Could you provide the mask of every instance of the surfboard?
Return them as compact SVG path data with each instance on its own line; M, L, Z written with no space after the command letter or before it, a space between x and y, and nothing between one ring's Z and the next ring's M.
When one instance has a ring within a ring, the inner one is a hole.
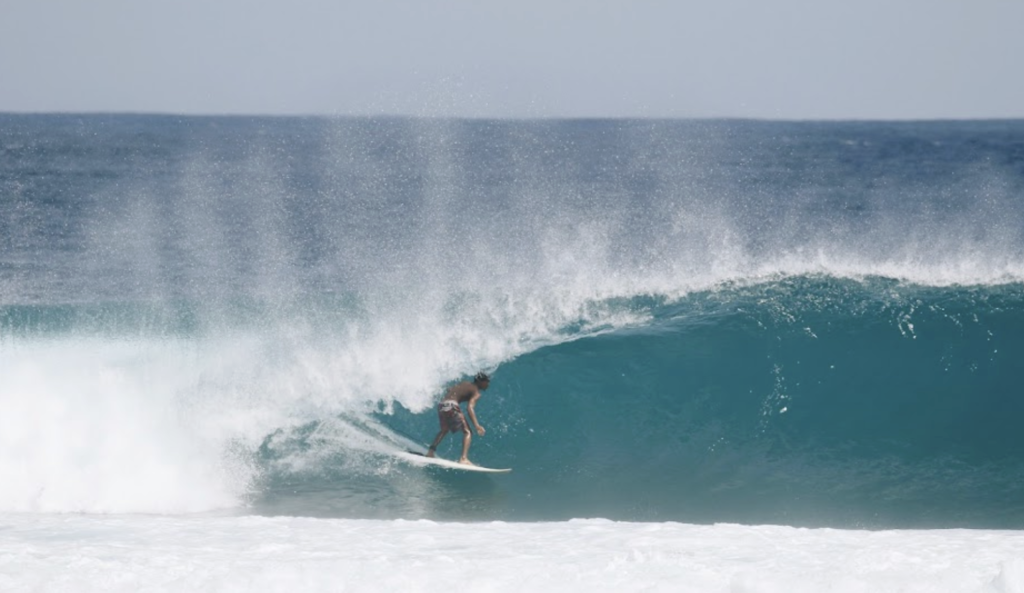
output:
M419 452L408 450L410 451L396 453L399 457L417 465L427 466L427 465L443 467L449 469L472 472L489 473L508 473L512 471L511 468L496 469L475 465L465 465L458 462L436 457L430 458Z

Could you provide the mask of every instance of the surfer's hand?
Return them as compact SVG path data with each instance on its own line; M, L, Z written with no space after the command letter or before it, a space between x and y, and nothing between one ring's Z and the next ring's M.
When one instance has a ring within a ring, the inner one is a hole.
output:
M483 426L477 425L476 427L476 431L479 436L484 436L485 432L486 432Z

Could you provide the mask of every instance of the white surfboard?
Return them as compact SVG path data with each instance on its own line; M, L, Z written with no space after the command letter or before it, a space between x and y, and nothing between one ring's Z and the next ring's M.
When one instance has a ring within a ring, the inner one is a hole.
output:
M397 452L396 455L412 464L424 466L430 465L443 467L449 469L472 472L491 473L507 473L512 471L511 468L500 469L490 468L474 465L467 465L445 459L434 457L427 457L422 453L411 451Z

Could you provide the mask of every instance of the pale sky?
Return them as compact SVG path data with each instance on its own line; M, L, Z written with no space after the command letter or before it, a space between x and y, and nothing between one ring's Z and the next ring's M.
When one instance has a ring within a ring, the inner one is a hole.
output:
M1024 118L1024 0L708 0L704 2L568 0L369 0L354 3L341 0L0 0L0 112L146 112L196 114L310 114L343 115L391 114L473 117L736 117L802 119Z

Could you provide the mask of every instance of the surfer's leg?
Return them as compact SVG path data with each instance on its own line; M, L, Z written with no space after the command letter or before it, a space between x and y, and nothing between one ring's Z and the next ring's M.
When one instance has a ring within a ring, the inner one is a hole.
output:
M439 405L438 410L438 416L440 428L439 432L430 446L426 454L427 457L435 457L436 449L450 430L448 414Z
M471 441L471 432L467 425L463 431L463 445L461 458L459 459L459 463L469 465L473 465L468 459L468 452L470 447Z
M434 457L437 447L447 434L447 429L444 428L438 433L433 442L428 449L426 456L429 457Z

